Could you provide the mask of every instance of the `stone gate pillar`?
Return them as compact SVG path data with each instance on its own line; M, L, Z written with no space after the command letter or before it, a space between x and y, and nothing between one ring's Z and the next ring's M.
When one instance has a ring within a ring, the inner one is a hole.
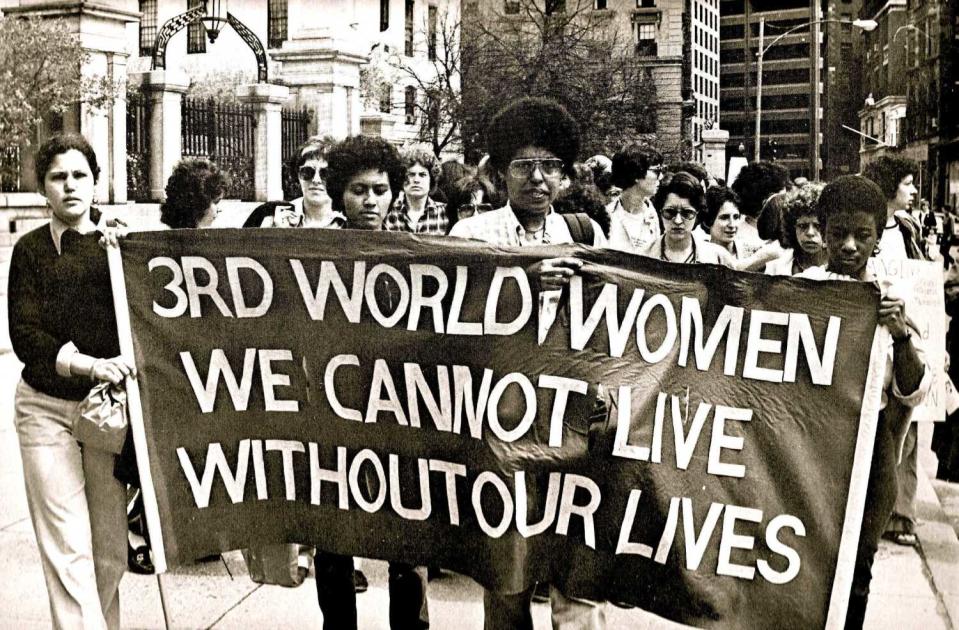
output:
M190 79L185 73L172 70L154 70L140 74L141 88L149 100L150 106L149 136L150 140L149 180L150 198L155 201L162 201L167 180L182 155L181 136L181 109L183 94L189 89Z
M725 178L726 174L726 162L725 155L726 147L729 137L729 132L718 128L703 130L701 134L703 160L705 167L709 174L715 178Z
M284 42L281 50L271 51L272 58L279 63L278 78L296 94L296 105L309 108L313 112L311 134L327 134L340 138L351 135L359 135L361 130L360 66L368 61L369 43L346 37L334 36L325 29L307 29L294 34L292 38Z
M250 104L254 107L256 118L255 145L254 194L257 201L279 200L283 198L282 175L282 105L289 100L290 92L289 87L265 83L237 86L237 97L242 102Z

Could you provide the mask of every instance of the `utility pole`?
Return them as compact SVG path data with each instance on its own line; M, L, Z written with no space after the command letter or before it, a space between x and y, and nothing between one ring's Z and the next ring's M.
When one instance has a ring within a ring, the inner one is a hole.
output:
M820 39L822 19L820 4L815 2L814 19L811 24L812 34L811 49L813 81L812 112L811 128L812 132L812 149L811 172L813 181L819 181L821 165L821 146L820 142L821 128L820 108L821 104L822 77L820 69L821 63L821 54Z
M757 61L757 66L755 120L754 147L753 160L758 162L761 158L761 152L760 148L761 136L762 85L763 77L764 37L765 18L760 16Z

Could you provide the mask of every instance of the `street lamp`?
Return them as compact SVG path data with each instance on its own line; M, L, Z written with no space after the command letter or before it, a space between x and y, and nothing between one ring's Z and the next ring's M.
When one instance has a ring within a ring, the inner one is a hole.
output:
M200 19L204 24L210 43L214 43L223 27L228 21L227 0L206 0L206 14Z
M856 19L852 21L832 18L812 20L795 26L782 33L772 40L768 45L764 45L765 18L761 17L759 23L759 37L757 59L756 104L754 148L754 160L760 160L762 96L762 86L763 61L766 52L778 43L785 37L805 27L813 26L813 51L815 83L813 93L813 173L813 179L817 180L819 176L819 127L818 123L819 95L819 26L824 23L847 23L866 31L871 31L878 27L877 21Z

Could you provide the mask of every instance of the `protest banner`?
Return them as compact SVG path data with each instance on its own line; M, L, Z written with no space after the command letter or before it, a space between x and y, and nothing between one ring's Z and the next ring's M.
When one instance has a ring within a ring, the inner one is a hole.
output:
M923 402L916 406L911 416L913 421L944 421L946 416L948 375L945 368L946 326L943 269L941 262L911 259L889 260L870 257L869 268L880 277L887 279L897 293L907 299L908 308L907 315L918 327L921 345L933 374L933 378L930 390Z
M630 603L676 621L707 627L842 627L875 432L883 362L875 360L877 289L868 284L768 277L704 265L681 265L578 245L510 250L463 240L337 230L180 230L130 236L110 254L123 352L134 356L140 374L131 384L131 420L158 569L209 554L264 543L300 542L338 553L442 566L467 574L488 588L518 593L537 581L549 581L570 595ZM557 304L524 271L544 256L575 255L585 263Z

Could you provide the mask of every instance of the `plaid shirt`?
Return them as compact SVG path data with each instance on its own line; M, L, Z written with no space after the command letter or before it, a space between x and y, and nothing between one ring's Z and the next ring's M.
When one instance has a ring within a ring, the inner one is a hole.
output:
M444 203L427 198L423 214L419 218L415 226L410 223L408 211L408 204L405 196L394 204L387 213L383 223L383 229L387 231L395 231L421 234L446 235L450 228L450 223Z

